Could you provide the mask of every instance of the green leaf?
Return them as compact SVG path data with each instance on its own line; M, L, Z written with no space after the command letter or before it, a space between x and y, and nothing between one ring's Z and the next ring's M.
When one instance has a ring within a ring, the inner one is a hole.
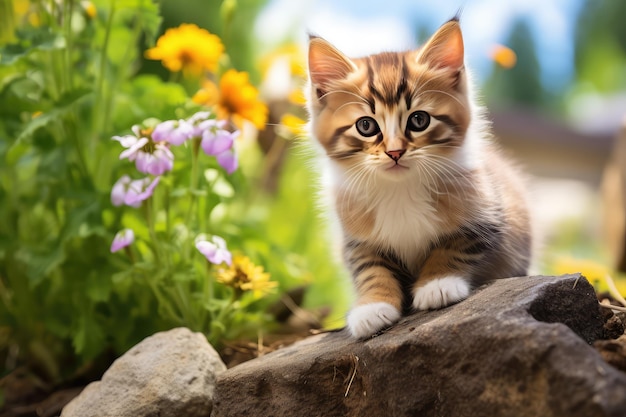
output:
M48 26L42 26L35 28L31 28L19 30L17 34L18 41L0 48L0 65L11 65L35 51L47 51L57 49L62 49L66 47L66 42L64 37L60 34L55 32Z
M124 48L116 47L109 47L107 50L107 56L111 63L117 66L135 60L137 56L137 50L133 47ZM110 39L109 41L111 45L134 45L136 41L134 34L130 29L124 26L114 26L109 33Z
M160 78L154 75L139 75L124 86L122 92L116 97L114 119L119 126L130 126L134 124L139 120L150 118L157 118L161 120L171 119L178 107L187 101L188 97L184 89L180 84L163 82Z
M84 313L79 316L78 324L78 328L72 340L75 351L85 358L90 359L98 355L106 345L105 342L105 333L100 324L92 317Z
M24 248L22 248L16 253L16 257L26 265L27 265L27 276L31 287L33 288L37 286L43 281L46 276L63 263L66 258L64 249L59 245L55 245L50 251L42 252L38 252Z
M12 166L16 164L31 148L26 142L17 142L10 146L6 153L6 157L5 159L7 166Z
M37 130L46 126L50 123L64 117L73 110L73 105L77 104L89 94L93 91L90 89L83 88L79 89L73 90L63 95L55 104L54 108L34 118L29 122L18 136L16 140L15 145L26 139L31 137Z
M127 19L131 18L135 20L135 24L140 24L144 30L146 45L153 45L162 20L158 3L151 0L118 0L115 6L119 8L120 15Z
M111 277L98 271L91 271L87 276L85 280L86 288L86 294L93 302L104 302L108 301L113 287L113 285Z
M61 238L64 243L73 238L83 238L96 233L93 232L98 231L97 225L89 225L88 221L90 217L97 217L100 211L100 205L95 194L93 197L90 193L85 193L85 195L80 197L82 204L70 210L67 215L66 221L61 232Z

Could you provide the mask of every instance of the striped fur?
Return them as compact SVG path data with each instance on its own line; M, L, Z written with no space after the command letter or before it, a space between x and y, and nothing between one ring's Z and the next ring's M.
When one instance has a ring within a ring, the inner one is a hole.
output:
M440 28L421 49L400 53L384 53L356 59L349 59L322 38L311 38L309 50L310 91L309 104L311 134L321 146L328 167L326 187L342 230L344 260L352 274L357 296L356 304L348 317L348 326L355 337L367 337L391 324L408 310L440 308L465 298L472 287L491 279L525 274L530 261L531 236L527 209L520 176L489 140L488 126L473 99L464 64L463 41L458 21L452 20Z

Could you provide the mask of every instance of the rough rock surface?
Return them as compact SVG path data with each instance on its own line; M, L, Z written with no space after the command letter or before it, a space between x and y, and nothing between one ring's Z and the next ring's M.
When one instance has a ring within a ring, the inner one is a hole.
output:
M145 339L115 361L99 381L92 383L85 388L82 393L64 408L61 417L139 417L147 416L174 417L182 416L207 417L211 414L217 374L224 372L226 368L217 353L200 333L193 333L185 328L178 328L166 332L158 333Z
M457 416L517 416L521 417L578 416L626 416L626 375L605 362L591 344L603 334L603 321L593 288L580 274L560 277L528 277L499 280L477 292L462 303L437 311L415 313L381 334L363 341L354 341L345 330L315 336L297 344L232 368L219 376L212 417L243 416Z

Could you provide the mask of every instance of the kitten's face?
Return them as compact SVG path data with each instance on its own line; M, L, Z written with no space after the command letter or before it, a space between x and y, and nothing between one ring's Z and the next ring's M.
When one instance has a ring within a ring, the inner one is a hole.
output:
M402 53L385 53L357 59L348 59L323 39L313 38L310 43L309 60L311 87L309 107L311 113L313 134L325 149L330 158L347 170L358 167L367 171L351 170L391 179L401 179L411 175L425 175L424 169L436 167L462 144L470 121L470 112L463 66L463 44L458 22L452 21L447 23L419 50Z

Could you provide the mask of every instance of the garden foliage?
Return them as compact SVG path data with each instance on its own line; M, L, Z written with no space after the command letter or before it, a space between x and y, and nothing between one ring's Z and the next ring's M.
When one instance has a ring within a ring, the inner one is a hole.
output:
M263 157L255 143L256 130L264 128L268 111L246 74L231 67L228 52L218 36L194 25L182 25L161 35L159 5L152 0L28 1L20 10L0 17L16 31L2 33L0 52L0 343L3 361L8 364L27 359L44 369L50 378L58 380L77 366L108 351L119 354L150 333L176 326L185 326L204 333L213 344L256 334L271 323L265 309L291 287L307 283L313 271L322 271L329 266L313 266L300 255L306 252L326 258L325 245L317 238L319 226L305 203L311 191L301 184L302 170L285 180L283 200L271 199L260 190L257 172L262 171ZM160 60L171 73L169 80L138 71L143 58ZM236 13L236 2L228 1L229 13Z

